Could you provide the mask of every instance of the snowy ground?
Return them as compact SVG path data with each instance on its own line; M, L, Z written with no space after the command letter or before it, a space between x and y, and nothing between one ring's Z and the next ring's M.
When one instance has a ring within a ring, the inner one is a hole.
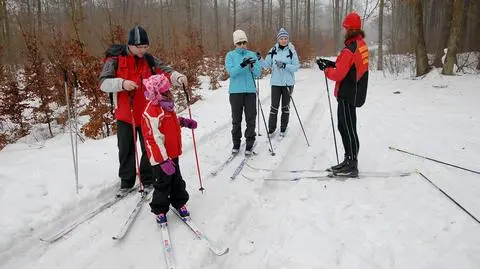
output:
M231 146L228 96L224 88L213 92L203 91L204 100L192 106L192 114L200 122L196 134L202 172L206 193L199 192L190 132L184 131L184 154L181 160L182 171L191 195L189 207L196 222L214 240L230 249L230 253L221 257L213 256L177 219L170 215L170 231L178 268L300 268L304 269L323 268L478 268L480 263L480 225L418 175L402 178L368 178L343 181L307 179L295 182L274 182L261 179L285 177L280 173L257 172L245 166L242 174L258 179L250 182L240 175L234 182L229 179L239 162L240 157L214 178L208 174L228 156ZM116 137L112 137L99 141L89 140L79 146L80 194L76 196L69 136L60 134L40 149L33 149L25 144L10 145L0 152L0 267L5 269L28 268L164 268L160 233L148 206L144 207L127 237L122 242L115 242L111 238L127 214L135 199L126 199L79 227L65 238L51 245L38 241L41 237L50 234L112 196L118 186ZM361 144L359 161L360 171L408 171L418 169L453 197L476 217L480 219L480 179L478 175L451 168L389 150L387 146L394 146L480 171L478 160L480 149L479 76L475 75L444 77L435 71L422 79L384 77L383 73L371 73L367 102L358 112L358 130ZM269 156L263 123L256 151L260 154L248 163L253 166L272 169L323 169L335 163L335 157L324 77L316 68L298 71L294 98L311 145L307 146L296 116L292 110L288 135L276 148L277 156ZM269 103L268 77L260 82L264 112L268 117ZM338 146L343 156L341 142L337 134ZM333 101L334 116L337 107Z

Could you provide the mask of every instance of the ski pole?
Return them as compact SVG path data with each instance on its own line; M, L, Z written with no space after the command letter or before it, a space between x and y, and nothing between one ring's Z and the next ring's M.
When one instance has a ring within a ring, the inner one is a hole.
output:
M195 134L193 128L192 131L192 136L194 148L195 155L196 161L197 171L199 179L200 188L199 189L202 193L203 195L204 188L202 182L198 157L198 154L196 144ZM189 114L190 119L192 119L192 115L191 113L189 96L187 91L185 85L182 85L184 93L186 97L187 101L187 106Z
M64 70L64 82L65 94L67 110L68 123L70 131L70 137L72 154L72 158L74 170L76 186L76 191L77 195L79 193L78 182L78 177L76 159L76 155L75 151L74 146L72 131L72 118L70 108L70 104L68 90L68 77L67 72L68 71Z
M307 146L310 146L309 142L307 137L301 120L299 116L298 111L297 109L291 93L290 90L290 86L287 85L285 77L285 73L284 73L283 69L280 69L282 73L283 78L285 86L287 90L288 96L289 94L289 99L291 100L293 105L298 119L302 130L305 138L306 140ZM292 89L293 91L293 86Z
M259 82L259 78L257 78L257 82L256 86L257 90L257 111L261 110L260 109L261 104L260 97L259 92L260 94ZM257 113L257 135L260 136L261 136L260 129L260 115L261 114Z
M78 164L78 136L80 135L78 130L77 119L77 110L76 105L78 86L78 79L77 75L75 71L71 71L74 77L73 98L72 103L72 111L74 124L75 136L75 164L76 168L75 171L76 175L77 193L78 191L78 171L79 173Z
M143 193L144 190L142 181L141 177L139 160L138 156L137 147L137 135L136 124L134 114L133 106L135 91L129 93L130 95L130 107L132 118L132 125L134 148L135 160L136 172L139 179L139 183L138 192Z
M401 152L407 154L422 158L427 160L439 163L445 165L453 167L459 169L467 171L472 173L479 174L480 174L480 172L473 170L469 169L459 166L445 162L434 159L424 156L413 153L400 149L390 146L389 145L389 149Z
M480 221L467 210L460 204L454 199L450 196L444 191L435 184L422 173L419 170L419 175L423 177L426 180L439 191L443 194L451 201L454 203L461 209L466 213L478 223L480 224Z
M325 79L327 94L329 106L331 120L333 137L335 147L335 151L337 160L337 165L339 162L338 151L337 147L335 131L334 124L333 116L332 112L331 101L330 99L328 81L326 76L325 74Z
M260 104L260 109L262 116L266 132L268 134L268 128L266 122L265 117L262 106ZM270 150L272 156L275 156L275 153L271 142L270 135L268 135L267 136L269 142ZM255 86L255 79L252 68L250 65L250 70L251 76L254 84ZM256 92L257 96L259 95L258 90Z

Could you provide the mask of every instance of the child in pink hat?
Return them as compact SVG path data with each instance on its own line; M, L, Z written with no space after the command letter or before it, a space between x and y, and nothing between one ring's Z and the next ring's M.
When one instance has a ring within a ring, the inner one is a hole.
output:
M197 122L194 120L177 116L175 112L173 95L170 90L170 82L163 74L155 75L143 80L145 87L145 96L149 102L143 114L141 125L145 141L144 141L149 159L153 172L155 178L153 198L150 204L151 210L156 216L157 223L164 224L167 222L166 215L169 209L170 203L184 218L190 215L185 205L189 198L185 182L181 176L179 164L179 157L182 153L181 132L181 127L192 129L197 128Z

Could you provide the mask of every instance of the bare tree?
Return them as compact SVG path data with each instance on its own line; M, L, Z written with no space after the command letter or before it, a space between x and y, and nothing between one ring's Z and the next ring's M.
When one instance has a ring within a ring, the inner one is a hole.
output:
M384 4L385 6L384 0L380 0L379 20L379 33L378 52L378 59L377 70L383 70L383 26L384 8Z
M232 32L236 30L237 24L237 8L236 10L237 5L237 1L235 0L233 0L233 30Z
M435 56L433 66L438 67L443 67L442 58L444 54L444 50L447 46L448 37L450 32L451 25L453 16L453 0L445 0L443 8L444 12L444 16L441 22L440 38L437 42L437 47L435 52Z
M333 20L334 27L333 28L334 33L333 34L335 50L339 50L340 48L340 6L339 8L340 3L339 0L331 0L334 1L333 4L334 13Z
M428 61L426 49L424 36L423 21L423 15L422 4L420 0L413 0L413 6L415 14L415 23L416 45L415 49L416 57L416 75L421 76L429 72L430 68L428 64Z
M463 0L454 0L453 7L454 7L453 11L452 26L451 24L450 35L448 41L448 49L445 61L443 66L442 73L445 75L453 75L453 68L456 61L456 57L458 46L458 42L461 32L461 27L463 11Z
M310 43L311 39L311 9L310 0L306 0L307 2L306 12L307 28L307 42Z
M262 39L264 38L266 33L265 16L265 1L263 0L261 0L261 28L262 36L261 34Z
M295 21L294 14L294 2L296 1L292 0L290 2L290 29L288 30L293 31L294 31L294 19Z
M215 51L219 52L219 45L220 41L219 32L219 22L218 9L218 5L217 0L214 0L214 4L215 22L215 41L216 39L215 46Z

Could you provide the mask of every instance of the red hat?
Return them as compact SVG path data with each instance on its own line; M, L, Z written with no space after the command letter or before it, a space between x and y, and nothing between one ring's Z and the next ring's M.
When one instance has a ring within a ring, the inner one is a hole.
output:
M350 12L345 18L343 22L343 27L348 30L354 30L361 29L361 19L359 15L355 12Z

